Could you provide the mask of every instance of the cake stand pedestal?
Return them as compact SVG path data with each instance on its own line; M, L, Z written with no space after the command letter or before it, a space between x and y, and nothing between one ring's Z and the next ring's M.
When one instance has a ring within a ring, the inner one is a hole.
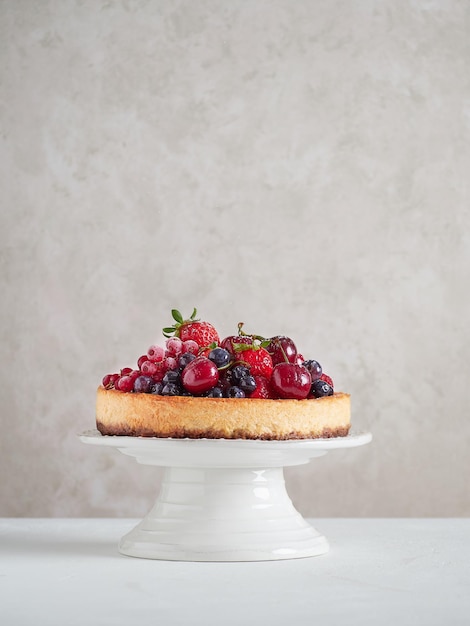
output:
M88 444L114 447L143 464L165 467L161 491L154 506L139 524L121 539L118 550L123 554L142 558L189 561L249 561L300 558L324 554L329 548L327 540L304 519L294 507L286 491L283 468L308 463L311 459L322 456L332 449L355 447L368 443L372 437L370 433L351 434L341 438L277 441L209 439L185 439L103 436L97 431L89 431L80 435L81 441Z

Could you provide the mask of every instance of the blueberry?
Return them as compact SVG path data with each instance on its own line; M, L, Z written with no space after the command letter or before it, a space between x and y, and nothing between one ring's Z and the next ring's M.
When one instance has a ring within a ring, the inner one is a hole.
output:
M246 397L244 392L240 387L236 386L232 386L228 388L227 393L227 397L230 398L242 398Z
M311 375L312 381L319 379L322 373L322 366L315 360L311 359L303 362L303 366L308 370Z
M190 362L196 358L197 357L193 354L188 352L181 354L178 360L178 365L180 369L184 369Z
M133 388L134 392L143 393L150 393L153 385L153 378L146 376L140 376L135 379Z
M163 387L163 385L161 382L157 382L153 384L150 390L150 393L156 395L161 395Z
M174 396L181 395L181 387L175 383L171 382L167 382L163 387L162 392L161 390L161 395L168 396Z
M229 378L232 383L237 384L244 378L250 375L250 370L246 367L242 365L237 365L229 371Z
M216 347L209 352L208 357L211 361L213 361L217 368L223 368L227 366L230 362L232 358L229 352L223 348L219 347Z
M239 387L246 393L251 393L256 389L257 385L255 379L252 375L246 375L239 383Z
M223 393L221 388L219 387L213 387L208 393L207 391L206 397L215 398L221 398L223 397Z
M312 395L317 398L327 396L333 395L334 392L333 387L326 382L320 379L312 381L311 391Z
M163 384L165 385L169 383L172 383L179 384L181 380L180 374L181 373L176 370L170 370L165 373L165 374L162 380Z

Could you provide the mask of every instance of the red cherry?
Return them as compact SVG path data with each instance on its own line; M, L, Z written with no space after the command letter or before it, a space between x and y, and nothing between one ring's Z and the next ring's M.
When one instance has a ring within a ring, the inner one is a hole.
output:
M182 384L186 390L193 394L201 394L209 390L215 386L219 379L219 372L215 364L210 360L204 356L200 356L191 361L184 369L181 376Z
M274 365L287 362L296 363L297 349L293 340L285 336L278 336L271 338L270 343L265 349L270 353Z
M311 388L312 380L310 374L306 368L297 364L284 362L277 364L274 368L271 380L271 384L274 390L281 398L288 399L296 399L301 400L307 398Z
M229 336L223 339L219 346L231 353L229 354L235 355L239 353L242 346L251 346L253 343L253 338L250 336L243 336ZM236 349L238 345L238 351Z

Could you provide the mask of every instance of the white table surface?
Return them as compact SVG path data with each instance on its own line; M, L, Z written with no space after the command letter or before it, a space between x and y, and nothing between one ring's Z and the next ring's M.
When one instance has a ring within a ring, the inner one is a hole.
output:
M194 563L146 560L122 556L117 552L117 541L139 520L91 519L0 519L0 625L7 626L25 625L48 626L90 625L97 626L190 624L195 625L307 625L345 624L358 626L392 624L420 626L470 624L470 519L316 519L313 525L328 537L332 548L328 554L304 559L245 563Z

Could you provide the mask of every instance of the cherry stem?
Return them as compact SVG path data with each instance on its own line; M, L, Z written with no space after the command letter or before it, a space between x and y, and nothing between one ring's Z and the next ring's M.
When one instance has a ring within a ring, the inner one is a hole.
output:
M279 341L278 345L283 355L284 359L286 363L289 363L289 361L287 357L286 353L283 347L281 342Z

